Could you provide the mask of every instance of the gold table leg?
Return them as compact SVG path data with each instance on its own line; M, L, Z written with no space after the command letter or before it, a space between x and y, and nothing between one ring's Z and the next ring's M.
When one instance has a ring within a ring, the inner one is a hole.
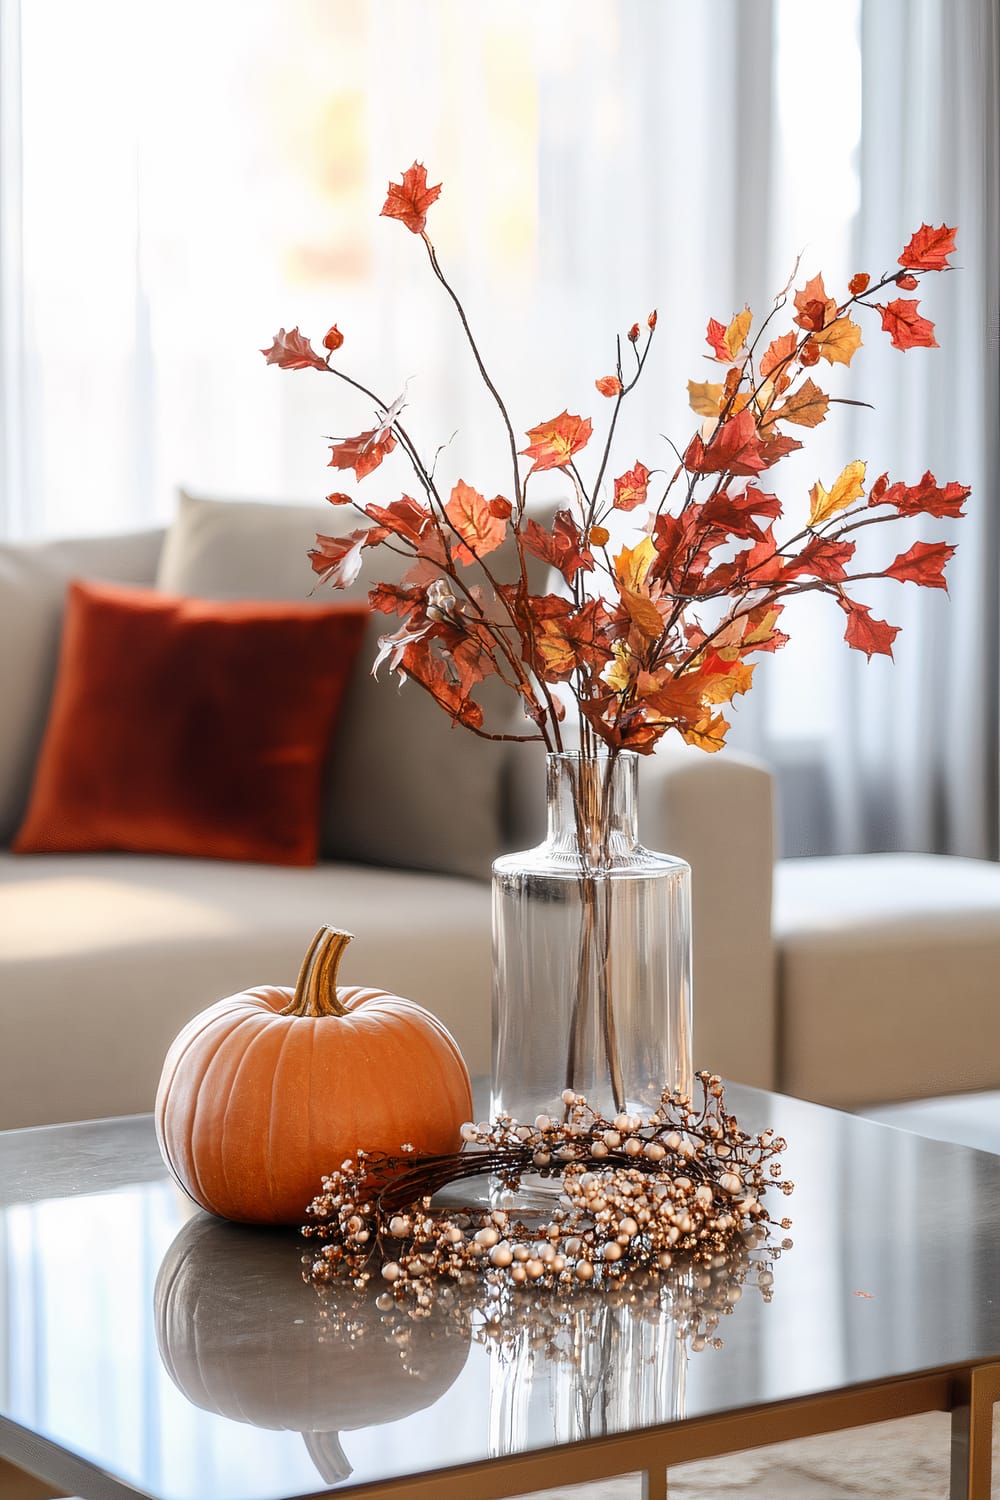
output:
M667 1493L667 1475L665 1469L645 1471L642 1477L642 1500L668 1500Z
M972 1370L956 1378L952 1407L950 1500L990 1500L992 1472L992 1436L994 1403L1000 1399L1000 1364Z

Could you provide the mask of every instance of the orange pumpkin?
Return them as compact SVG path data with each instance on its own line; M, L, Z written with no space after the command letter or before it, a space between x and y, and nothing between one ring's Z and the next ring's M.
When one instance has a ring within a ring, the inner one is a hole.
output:
M295 990L264 986L221 1000L188 1023L168 1050L156 1098L155 1117L160 1150L174 1178L196 1203L223 1218L252 1223L302 1223L306 1207L319 1190L321 1178L360 1148L397 1154L408 1143L420 1154L458 1150L461 1124L472 1117L469 1075L456 1043L442 1023L415 1002L376 989L336 986L337 967L351 935L327 926L318 933L304 961Z

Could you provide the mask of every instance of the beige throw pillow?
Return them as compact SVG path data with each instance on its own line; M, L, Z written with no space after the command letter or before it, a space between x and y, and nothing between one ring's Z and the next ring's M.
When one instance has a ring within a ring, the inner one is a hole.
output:
M453 726L447 715L413 682L399 687L383 668L378 682L370 677L378 635L396 628L394 618L376 614L371 621L345 699L328 767L324 794L320 850L326 858L420 869L487 878L492 860L506 845L501 825L501 786L506 747ZM156 583L165 591L203 598L298 599L307 598L315 581L306 554L318 531L334 534L349 527L333 508L207 499L182 494L178 515L167 535ZM375 550L366 558L363 576L347 591L318 590L315 600L364 598L372 581L396 581L410 564L389 551ZM511 695L495 680L477 693L489 724L510 724Z

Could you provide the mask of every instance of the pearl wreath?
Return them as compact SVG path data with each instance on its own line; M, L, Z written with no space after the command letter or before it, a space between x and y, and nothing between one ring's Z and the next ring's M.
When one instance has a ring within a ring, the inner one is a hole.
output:
M725 1109L723 1085L717 1075L701 1072L701 1103L664 1091L659 1107L647 1117L625 1113L606 1120L572 1089L563 1093L563 1121L540 1114L531 1126L501 1115L493 1124L465 1124L462 1152L416 1158L408 1145L398 1157L360 1149L322 1180L322 1190L308 1207L304 1236L324 1241L307 1274L317 1284L345 1279L362 1291L376 1278L396 1299L413 1298L418 1308L430 1308L436 1286L445 1277L466 1287L482 1276L494 1293L533 1287L609 1286L629 1272L666 1273L678 1261L720 1267L737 1246L760 1244L770 1226L789 1229L791 1220L772 1221L761 1200L769 1187L790 1194L794 1184L782 1178L779 1158L787 1143L769 1130L750 1136ZM527 1172L561 1179L561 1194L550 1213L503 1207L435 1207L433 1196L451 1183L490 1173L509 1194L516 1195Z

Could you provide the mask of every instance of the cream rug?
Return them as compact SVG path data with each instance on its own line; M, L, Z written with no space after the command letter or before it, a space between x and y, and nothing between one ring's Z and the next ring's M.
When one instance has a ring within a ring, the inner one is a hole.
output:
M668 1500L705 1500L733 1496L737 1500L886 1500L949 1500L950 1420L948 1413L933 1413L759 1449L749 1453L678 1466L668 1472ZM642 1480L635 1474L616 1479L534 1493L521 1500L639 1500ZM1000 1496L1000 1411L994 1422L994 1496Z

